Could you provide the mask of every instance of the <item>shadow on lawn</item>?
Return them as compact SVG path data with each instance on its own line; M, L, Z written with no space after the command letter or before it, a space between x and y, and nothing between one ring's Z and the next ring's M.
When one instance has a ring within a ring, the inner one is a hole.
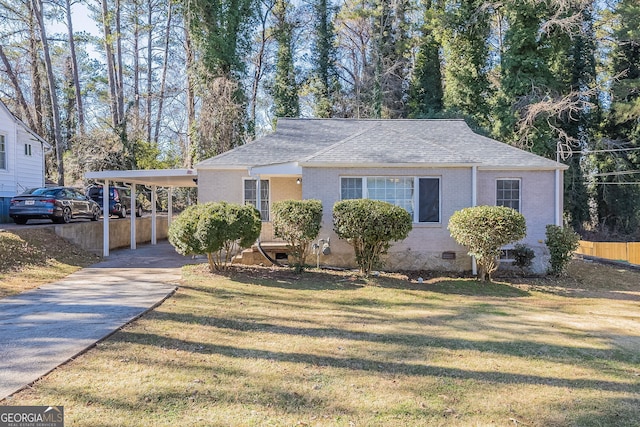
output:
M404 274L384 273L379 276L363 277L351 271L328 271L308 270L300 274L286 268L236 267L218 274L236 282L246 284L295 290L352 290L367 286L394 289L434 292L444 294L479 296L510 297L525 297L531 295L526 291L503 282L484 282L466 278L458 279L443 277L438 277L426 280L422 283L407 278Z
M315 338L324 338L365 342L377 344L391 344L404 346L396 357L401 359L409 347L420 350L434 348L440 348L450 350L473 350L481 352L528 358L539 358L560 363L569 363L584 359L616 360L626 363L636 363L638 358L628 359L633 349L621 352L616 345L608 349L602 349L569 345L565 346L522 339L498 340L472 340L456 338L446 338L428 334L428 329L415 328L416 333L379 333L330 327L311 327L289 326L277 323L277 319L273 322L260 321L251 319L207 316L200 316L187 313L173 313L156 311L155 317L177 323L194 324L227 330L231 332L276 334L283 336ZM482 315L475 307L459 308L457 313L431 316L422 320L427 328L449 322L464 320L471 324L476 324L482 320ZM165 338L158 336L153 340L146 340L153 334L144 339L145 344L156 345ZM535 325L529 328L522 327L521 336L527 336L528 332L534 331Z
M307 353L284 352L198 342L181 339L169 338L147 333L120 331L114 339L124 342L152 345L200 354L217 355L250 360L259 359L358 371L365 371L400 375L442 377L481 381L500 384L530 384L572 388L634 393L638 393L638 385L634 383L612 381L594 380L586 378L572 379L496 371L486 371L437 366L432 366L425 362L411 363L370 359L357 357L324 356ZM455 341L465 340L443 340L446 347L455 347ZM459 342L457 346L468 349L470 342Z

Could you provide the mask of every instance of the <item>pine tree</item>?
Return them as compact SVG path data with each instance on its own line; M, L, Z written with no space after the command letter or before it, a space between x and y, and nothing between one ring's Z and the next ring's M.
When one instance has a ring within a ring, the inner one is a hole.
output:
M277 46L275 73L274 81L271 90L274 100L274 111L275 117L297 117L300 113L300 108L298 92L298 84L296 80L293 53L293 37L294 25L291 19L291 4L286 0L277 0L273 10L274 20L275 18L274 36Z
M439 54L440 46L435 37L439 23L436 2L429 0L425 0L423 5L424 11L424 17L419 44L409 91L409 118L427 118L436 117L443 111L443 93L440 56Z
M311 79L311 90L315 98L314 112L316 117L325 118L333 117L336 109L337 98L340 90L337 67L337 54L335 46L335 32L333 21L334 12L329 0L314 0L312 6L314 14L314 39L311 56L313 69Z
M195 71L200 78L194 89L201 99L202 104L197 122L198 128L190 146L190 156L196 161L207 158L244 143L247 122L245 108L246 101L241 82L245 73L244 59L249 47L251 26L253 22L256 8L253 0L184 0L183 9L193 47L199 60Z
M605 120L604 130L605 136L597 148L608 150L615 150L593 156L598 171L596 184L599 222L608 225L614 232L629 233L635 232L640 224L640 188L638 174L632 173L640 169L640 36L637 31L640 25L640 5L634 0L620 0L613 12L613 21L615 25L612 33L614 45L611 54L611 75L616 77L611 84L610 93L611 105Z
M499 139L529 150L537 154L552 158L556 157L556 147L555 140L549 127L544 120L537 121L534 126L527 127L524 133L518 133L520 122L527 106L549 96L549 90L553 77L548 66L549 46L540 31L542 21L548 12L545 2L510 0L502 6L509 27L505 33L500 69L500 87L498 92L493 121L494 126L493 133Z
M579 25L574 34L563 33L552 37L555 62L556 67L552 67L557 82L562 83L565 87L558 89L571 95L577 106L584 101L584 106L576 111L566 112L557 118L557 125L566 133L571 154L566 161L570 168L564 173L564 209L567 213L573 227L579 229L590 220L589 203L589 196L585 181L582 152L592 147L598 126L599 108L598 94L595 89L596 85L596 73L594 19L593 2L568 11L579 18Z
M373 27L373 35L372 54L374 70L373 88L371 93L374 107L374 117L389 118L398 118L405 117L407 113L405 103L406 88L405 84L408 68L408 51L409 47L407 14L409 6L409 0L376 0Z
M489 126L489 111L490 87L487 75L487 66L489 50L488 41L490 30L490 18L484 0L456 0L449 3L443 16L442 44L444 53L444 61L446 65L444 75L445 84L444 97L444 108L449 111L473 118L481 126Z

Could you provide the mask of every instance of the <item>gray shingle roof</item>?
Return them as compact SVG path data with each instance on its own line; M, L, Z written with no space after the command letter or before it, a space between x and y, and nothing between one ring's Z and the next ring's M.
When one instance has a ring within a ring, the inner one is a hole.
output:
M276 132L217 156L200 162L196 168L211 169L230 167L252 167L283 163L298 162L305 166L334 166L381 165L386 164L416 166L422 164L448 166L474 165L491 168L557 169L565 166L548 159L474 133L463 120L438 119L429 120L279 119Z

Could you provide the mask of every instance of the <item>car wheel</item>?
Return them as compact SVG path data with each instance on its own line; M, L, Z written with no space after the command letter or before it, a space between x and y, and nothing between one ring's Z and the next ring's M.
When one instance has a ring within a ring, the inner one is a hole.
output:
M16 224L23 225L27 223L28 219L24 218L15 217L17 218L13 218L13 219Z
M126 218L127 213L126 208L126 206L122 205L120 211L118 215L121 218Z
M138 207L136 211L136 216L138 217L142 217L143 215L143 210L142 206L138 206Z
M65 207L63 210L61 220L62 223L66 223L65 224L70 222L72 218L72 213L70 208L69 207Z
M93 221L98 221L100 216L101 212L99 208L94 208L93 213L91 219Z

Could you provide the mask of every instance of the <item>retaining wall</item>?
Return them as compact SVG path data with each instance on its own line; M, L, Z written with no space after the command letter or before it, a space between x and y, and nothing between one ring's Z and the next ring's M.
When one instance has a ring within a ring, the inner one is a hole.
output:
M54 225L54 230L57 235L69 241L78 245L84 249L98 254L102 254L103 248L103 225L102 221L94 222L77 222L69 224ZM123 248L130 247L130 226L131 216L123 219L113 219L109 221L109 233L110 249ZM136 239L137 243L146 243L151 242L151 216L136 218ZM162 240L167 238L168 232L167 216L158 216L156 220L156 236L157 240Z

